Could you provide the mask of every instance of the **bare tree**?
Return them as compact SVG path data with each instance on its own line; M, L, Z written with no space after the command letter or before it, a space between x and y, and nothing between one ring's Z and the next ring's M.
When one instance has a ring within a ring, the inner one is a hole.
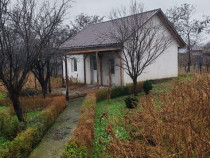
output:
M125 8L115 10L111 13L111 17L113 25L115 30L108 34L109 38L114 39L116 42L121 44L122 48L123 58L123 62L122 66L126 73L132 78L133 82L134 94L137 95L137 79L149 65L153 64L158 57L168 48L172 41L170 36L165 33L165 29L163 25L151 19L145 24L143 23L145 22L143 14L143 5L136 2L137 1L132 1L128 10ZM132 16L124 17L129 14Z
M11 5L10 0L1 0L0 3L0 63L0 79L4 84L7 89L10 98L13 104L13 106L18 118L20 122L25 122L22 111L19 98L21 90L26 80L28 74L38 59L42 57L43 53L47 51L46 50L53 33L56 28L61 22L65 12L66 5L69 1L64 1L60 7L53 6L55 7L49 8L45 7L48 2L43 4L40 10L36 10L36 0L21 0L16 2L14 6Z
M83 13L82 13L78 15L77 15L75 19L76 20L69 22L71 23L70 26L72 27L71 32L71 33L75 34L82 30L84 28L88 26L89 25L98 23L103 21L104 17L101 17L97 15L90 16Z
M194 19L193 16L196 10L194 6L189 4L183 4L180 6L175 6L172 8L167 10L166 13L167 16L170 21L175 28L185 41L187 45L186 50L187 48L188 58L188 63L187 72L190 72L190 68L192 61L191 57L191 53L192 47L196 45L200 42L202 41L204 35L203 33L208 30L207 29L209 26L210 21L209 17L205 16L204 15L202 19Z

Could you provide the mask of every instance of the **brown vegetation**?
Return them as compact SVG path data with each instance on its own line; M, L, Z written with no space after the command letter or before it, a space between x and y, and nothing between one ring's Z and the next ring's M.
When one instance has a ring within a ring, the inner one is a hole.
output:
M203 75L197 75L187 82L179 81L177 82L176 87L166 94L166 92L159 93L157 96L149 95L141 98L141 108L137 110L131 110L124 116L125 120L125 128L129 134L129 138L126 140L122 140L116 137L113 131L113 125L109 122L106 130L107 134L113 138L107 146L107 152L114 157L187 157L185 158L194 157L208 157L210 146L209 140L210 136L209 132L210 126L210 75L207 74Z
M89 93L86 97L84 101L81 109L81 113L79 119L77 127L74 131L72 135L72 137L69 142L69 144L75 143L80 147L84 146L88 149L89 155L91 154L92 144L94 137L94 120L95 114L96 98L95 93Z

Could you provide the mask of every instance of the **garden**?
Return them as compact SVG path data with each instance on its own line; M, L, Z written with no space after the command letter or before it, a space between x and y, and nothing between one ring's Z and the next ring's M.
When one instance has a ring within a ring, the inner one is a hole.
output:
M108 90L106 89L98 90L88 95L83 103L81 114L78 125L71 138L63 154L63 158L70 157L208 157L210 145L209 142L209 126L210 120L209 116L210 110L210 74L205 74L199 75L183 75L177 78L158 80L150 82L153 88L148 94L144 90L144 83L138 83L138 96L132 96L132 85L121 87L116 87L111 90L111 99L107 100ZM125 106L130 101L132 106Z
M19 157L23 158L28 156L31 152L41 140L44 135L49 128L56 119L60 113L64 110L67 104L64 96L58 95L48 95L45 99L40 95L29 96L25 97L21 97L20 100L26 123L20 123L15 113L11 102L7 96L1 93L0 104L0 158L10 158Z

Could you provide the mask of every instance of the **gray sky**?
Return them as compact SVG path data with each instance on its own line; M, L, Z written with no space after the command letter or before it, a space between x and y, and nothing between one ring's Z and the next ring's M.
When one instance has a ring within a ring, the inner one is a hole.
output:
M131 0L74 0L73 4L72 2L72 7L73 8L69 9L70 15L71 18L83 12L89 15L93 15L96 14L102 16L108 16L110 12L113 8L118 8L121 6L125 6L129 5L130 1ZM160 8L165 12L167 9L172 7L175 5L179 5L184 3L188 3L192 4L196 7L197 11L196 15L197 17L201 17L202 14L210 15L210 10L209 8L210 4L210 0L137 0L137 2L143 2L145 10L150 10Z
M67 24L69 20L73 20L75 16L81 13L84 13L90 15L98 15L107 17L106 20L109 16L109 12L110 13L112 9L114 9L118 8L122 6L127 6L130 4L130 0L75 0L72 4L72 8L69 9L68 20L66 20ZM137 2L142 2L144 5L144 9L146 10L150 10L160 8L165 12L168 9L176 5L180 5L184 3L188 3L194 5L196 8L195 18L201 18L203 14L204 15L209 15L210 17L210 10L209 8L210 4L210 0L137 0ZM204 38L207 38L202 42L205 43L209 41L210 41L210 35L208 35Z
M68 22L74 20L75 16L81 13L84 13L88 15L95 15L106 16L105 20L107 20L111 11L122 6L127 6L129 5L131 0L72 0L75 1L71 3L72 7L70 8L69 8L65 23L68 24L70 23ZM180 5L184 3L188 3L194 5L196 8L196 12L195 17L198 18L202 17L202 15L206 15L210 16L210 10L209 8L210 4L210 0L136 0L136 1L144 4L144 10L149 10L161 8L164 12L168 9L176 5L180 6ZM207 38L205 41L210 41L210 36L209 34ZM48 0L51 1L55 1L60 2L63 0ZM36 0L39 2L45 1L43 0ZM11 0L13 2L17 0Z

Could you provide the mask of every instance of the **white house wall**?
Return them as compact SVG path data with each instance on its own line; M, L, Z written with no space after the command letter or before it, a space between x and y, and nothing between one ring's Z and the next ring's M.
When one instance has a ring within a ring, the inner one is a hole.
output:
M120 86L121 81L120 78L120 69L119 64L120 66L120 60L119 55L113 52L104 52L102 57L102 61L100 59L100 62L102 62L101 72L102 72L102 85L108 85L109 83L109 59L114 59L115 67L115 74L112 74L112 84L115 86ZM84 56L82 55L70 55L72 56L67 56L68 58L67 62L68 70L68 76L71 80L76 81L80 83L84 83ZM89 54L86 58L86 83L88 84L92 84L92 73L93 67L91 63L91 55ZM72 62L71 64L73 58L76 58L77 60L77 72L73 72L72 69ZM64 79L65 77L65 63L63 63L64 73ZM99 77L101 76L100 74ZM99 79L101 82L100 78Z
M84 68L83 55L68 55L67 58L67 63L68 77L72 80L76 82L83 83L84 83ZM72 59L75 58L77 59L77 70L76 72L72 71L73 67L72 66ZM65 72L66 72L65 69L65 62L63 62L64 74L64 79L66 75Z
M103 76L102 74L103 80L103 85L109 85L109 59L114 59L114 64L115 64L114 68L115 70L115 74L112 74L112 82L113 86L120 86L121 82L120 77L120 60L119 55L113 52L104 52L102 59L102 68Z
M155 79L169 78L178 76L178 48L179 46L175 39L172 39L172 43L170 44L169 48L164 51L164 53L159 56L152 64L145 68L145 69L141 75L139 76L137 80L140 81ZM126 83L132 83L132 80L128 74L124 71L124 83L126 86ZM160 22L160 21L157 15L155 16L154 16L152 20L155 20L156 22ZM166 29L165 33L169 35L170 35L170 32L165 28Z

